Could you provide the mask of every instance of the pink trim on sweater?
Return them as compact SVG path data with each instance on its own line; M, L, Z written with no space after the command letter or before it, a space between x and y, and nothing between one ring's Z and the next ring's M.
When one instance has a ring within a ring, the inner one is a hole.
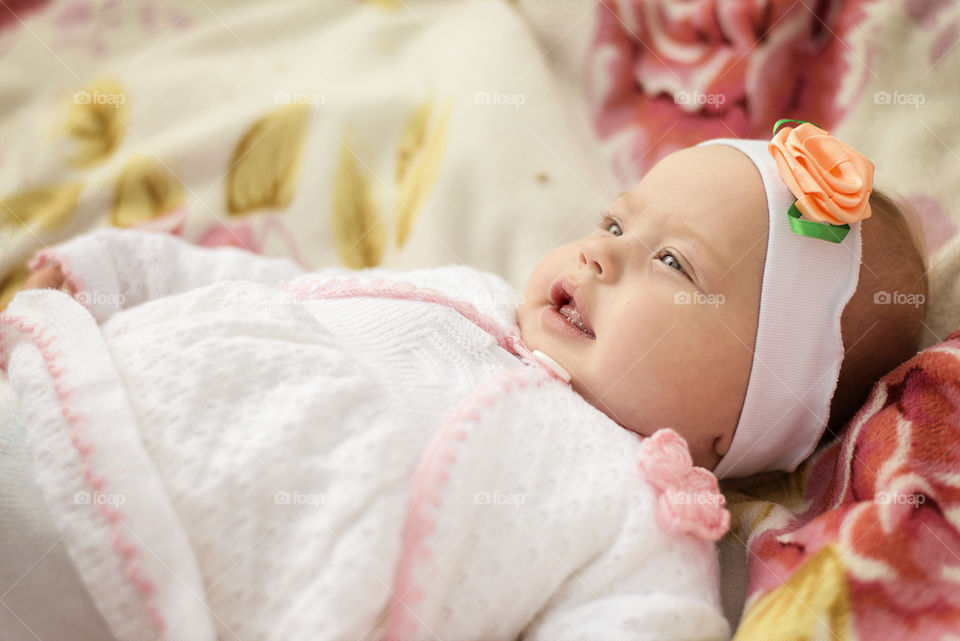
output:
M693 466L687 443L678 433L668 427L659 430L640 444L639 466L641 473L649 483L660 490L657 517L660 527L665 530L677 530L710 541L719 540L729 528L730 514L724 507L725 497L719 492L717 478L705 468Z
M309 280L277 285L282 289L299 299L326 299L356 296L389 298L421 301L444 305L456 311L495 338L499 345L528 365L534 365L548 372L557 380L564 381L561 377L548 367L532 356L532 352L524 345L518 332L504 329L496 320L480 312L469 302L452 298L433 288L421 287L405 282L399 282L377 279L361 283L356 277L326 279L317 283Z
M526 367L501 372L486 381L454 410L434 437L422 458L414 479L403 536L403 549L394 582L392 604L383 641L401 641L418 637L419 620L412 608L425 597L413 572L431 560L434 551L428 545L429 537L436 532L437 525L431 514L441 509L440 490L451 477L449 470L458 459L457 450L467 439L481 417L481 411L495 402L497 398L529 385L538 386L556 377L546 368L533 371L533 376Z
M82 439L80 427L84 417L69 406L68 402L76 390L64 387L63 377L66 369L58 362L64 352L52 350L53 337L46 335L49 329L19 318L14 318L6 314L0 314L0 325L12 326L34 342L47 364L47 369L54 381L54 388L60 399L62 414L70 425L69 436L82 461L82 475L93 494L105 493L106 483L103 477L96 475L91 465L92 444ZM167 624L154 602L155 586L149 579L143 576L135 559L141 554L135 542L123 537L121 527L124 517L121 509L92 499L89 504L96 507L109 526L111 547L122 557L125 578L141 595L149 618L160 634L161 640L166 638ZM4 370L7 366L7 354L3 353L1 357Z
M59 265L64 276L75 288L74 298L90 311L93 311L91 305L87 302L92 299L86 295L87 288L85 283L73 270L67 261L53 247L39 252L28 262L28 269L32 272L36 272L50 264L54 264Z

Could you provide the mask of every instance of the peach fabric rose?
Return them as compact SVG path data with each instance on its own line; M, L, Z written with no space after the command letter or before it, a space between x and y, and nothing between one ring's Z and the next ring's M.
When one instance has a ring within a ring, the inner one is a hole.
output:
M805 122L794 128L786 125L777 131L769 144L769 151L776 161L779 173L785 184L797 198L796 207L807 219L816 222L840 225L868 218L871 214L869 199L873 185L874 165L860 153L811 123Z

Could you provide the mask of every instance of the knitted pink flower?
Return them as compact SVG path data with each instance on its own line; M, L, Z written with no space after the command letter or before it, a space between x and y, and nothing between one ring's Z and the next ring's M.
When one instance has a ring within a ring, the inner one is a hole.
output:
M729 528L730 514L724 507L725 499L719 491L716 478L706 469L693 466L686 441L672 429L663 428L642 442L639 464L641 470L649 482L661 491L658 501L658 522L663 529L672 529L688 533L706 540L719 540Z

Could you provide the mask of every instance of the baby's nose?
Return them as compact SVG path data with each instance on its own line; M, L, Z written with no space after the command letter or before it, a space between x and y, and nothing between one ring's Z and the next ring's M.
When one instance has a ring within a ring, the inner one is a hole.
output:
M598 276L602 276L604 273L604 268L600 261L595 258L595 253L588 250L581 250L579 254L579 262L581 266L589 265L592 270L596 272Z

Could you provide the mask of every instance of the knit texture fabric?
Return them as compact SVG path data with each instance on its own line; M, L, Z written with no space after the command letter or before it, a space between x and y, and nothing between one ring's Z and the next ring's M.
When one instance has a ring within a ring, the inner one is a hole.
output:
M661 494L638 465L644 440L617 425L549 372L515 352L517 294L500 278L461 265L411 272L326 270L306 275L291 261L265 258L231 248L199 249L162 233L107 230L75 238L36 257L33 268L59 263L78 289L75 299L54 289L20 292L2 316L2 362L21 403L41 490L86 588L118 638L135 639L518 639L727 639L730 633L720 609L713 542L657 517Z

